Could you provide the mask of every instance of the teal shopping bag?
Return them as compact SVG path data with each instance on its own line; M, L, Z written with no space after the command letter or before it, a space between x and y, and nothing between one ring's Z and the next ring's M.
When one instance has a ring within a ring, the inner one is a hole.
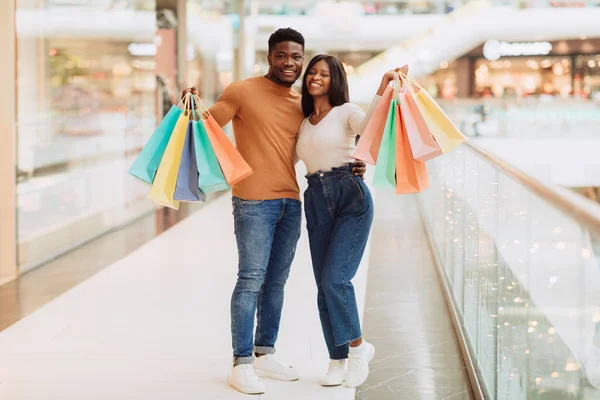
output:
M195 149L196 161L198 172L198 184L201 191L207 193L223 190L226 190L230 188L224 176L217 158L202 121L192 121L193 131L193 140Z
M395 176L396 170L396 125L398 122L398 110L397 101L394 97L391 102L379 150L374 176L373 186L396 188L396 180Z
M180 108L176 106L172 106L168 113L162 120L138 156L129 170L130 174L141 181L151 185L153 182L157 171L176 124L182 112Z

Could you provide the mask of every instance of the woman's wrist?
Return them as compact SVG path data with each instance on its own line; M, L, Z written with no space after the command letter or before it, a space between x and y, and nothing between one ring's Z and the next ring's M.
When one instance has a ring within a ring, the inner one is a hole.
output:
M391 81L386 77L384 77L381 82L380 86L376 94L381 97L384 93L387 87Z

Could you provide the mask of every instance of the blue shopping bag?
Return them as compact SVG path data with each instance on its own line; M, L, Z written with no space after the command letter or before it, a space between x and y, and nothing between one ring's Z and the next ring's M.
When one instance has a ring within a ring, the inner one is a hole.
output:
M197 167L193 131L193 122L188 122L184 145L181 159L178 171L177 180L174 196L174 200L183 201L199 201L206 202L206 195L199 189L198 180L199 175Z
M202 192L207 193L223 190L226 190L230 188L224 176L217 158L202 121L202 120L192 122L193 126L193 131L195 151L198 171L198 185Z
M148 184L152 184L165 151L177 122L182 112L180 108L176 106L172 106L168 113L162 120L151 137L145 145L129 170L129 174L143 182Z

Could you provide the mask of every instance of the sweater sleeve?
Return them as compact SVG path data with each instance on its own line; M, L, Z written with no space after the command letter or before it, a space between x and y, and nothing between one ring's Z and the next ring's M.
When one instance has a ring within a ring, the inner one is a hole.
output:
M352 132L356 135L361 135L364 131L371 117L381 98L381 96L375 95L372 101L366 114L361 108L353 104L351 106L348 117L348 124Z
M240 100L242 97L243 82L235 82L227 86L218 100L208 111L214 118L218 124L222 127L228 124L238 113L240 105Z

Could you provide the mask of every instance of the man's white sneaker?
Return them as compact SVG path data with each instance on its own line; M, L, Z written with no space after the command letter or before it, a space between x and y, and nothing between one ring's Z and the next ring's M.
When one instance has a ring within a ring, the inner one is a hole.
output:
M346 362L345 358L340 360L330 360L328 371L325 377L321 380L321 385L326 387L337 386L341 385L344 381L346 373Z
M239 391L246 394L261 394L265 392L265 388L263 383L255 373L251 364L241 364L236 366L232 367L228 380L229 385L230 385Z
M267 354L256 358L254 361L253 366L256 373L260 377L286 381L294 381L299 379L299 376L296 370L290 366L282 363L275 359L274 355L270 354Z
M353 348L351 347L349 351L348 367L348 371L346 375L345 384L346 387L354 388L363 384L367 379L369 372L369 362L373 359L375 352L374 346L363 340L360 346Z

